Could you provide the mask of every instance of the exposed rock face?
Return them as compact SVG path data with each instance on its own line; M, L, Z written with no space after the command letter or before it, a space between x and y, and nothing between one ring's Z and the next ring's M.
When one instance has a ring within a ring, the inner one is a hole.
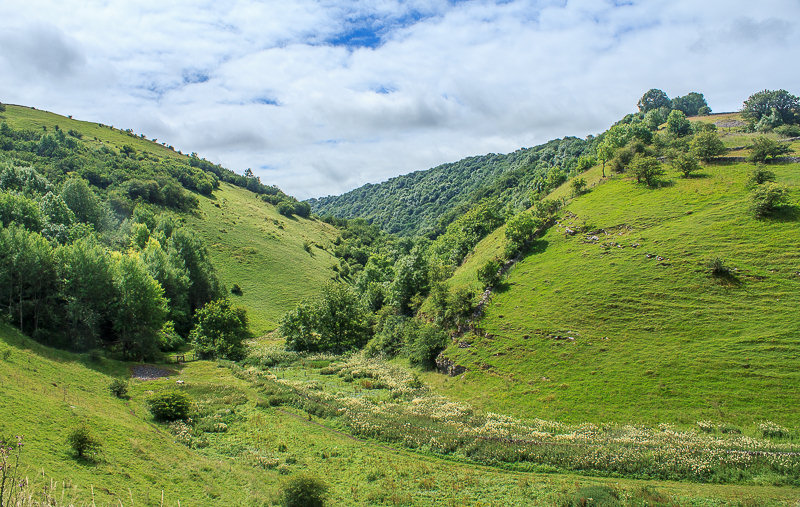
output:
M467 370L467 368L463 366L455 364L452 360L446 357L441 353L436 357L436 367L438 372L444 374L451 376L456 376L465 373Z

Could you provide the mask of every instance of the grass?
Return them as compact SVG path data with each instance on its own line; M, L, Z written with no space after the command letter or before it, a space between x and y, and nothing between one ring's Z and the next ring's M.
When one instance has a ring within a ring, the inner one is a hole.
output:
M296 217L288 218L278 213L274 206L264 203L251 192L222 182L220 189L214 192L214 199L201 198L199 212L186 217L186 223L205 238L214 264L222 281L229 287L237 283L242 289L242 296L231 295L235 302L247 308L252 330L258 335L275 329L281 316L303 300L317 294L322 286L336 274L331 268L336 262L331 252L331 241L339 234L335 228L321 221ZM304 247L305 242L311 245L308 252Z
M669 171L670 185L650 190L624 177L611 178L570 203L562 213L561 223L548 231L505 278L506 290L495 294L480 325L483 331L460 339L471 344L469 348L448 347L446 355L470 370L456 379L428 373L424 378L440 392L488 410L525 417L539 417L569 422L672 423L689 426L704 418L724 423L752 425L762 418L795 427L800 423L795 407L800 401L800 322L797 318L800 289L800 229L799 225L800 165L770 165L780 183L789 186L792 204L773 218L757 220L749 213L747 180L751 164L704 166L697 177L684 179ZM502 248L502 231L497 231L482 242L452 278L451 285L477 287L475 269ZM716 256L734 271L724 280L709 275L706 264ZM566 226L584 231L571 237L564 233ZM598 167L588 172L587 180L597 179Z
M729 486L584 477L578 475L517 472L444 460L351 437L324 425L325 421L290 408L268 408L256 403L263 395L257 385L236 377L227 365L199 360L183 366L175 376L153 381L131 381L130 400L115 399L106 389L114 375L126 375L130 365L103 359L92 361L88 356L56 351L37 344L0 324L0 434L25 434L22 470L30 481L29 494L36 500L47 486L53 504L162 505L176 505L278 505L283 482L297 473L311 473L329 484L331 505L486 505L491 504L552 505L594 488L611 488L622 498L639 498L644 487L677 504L722 505L748 500L757 505L783 505L800 498L796 489L770 486ZM150 394L178 388L176 378L185 381L182 388L196 400L199 422L212 419L226 423L227 432L203 432L204 447L187 447L165 425L153 423L143 404ZM84 420L104 446L97 462L75 460L66 443L66 430ZM295 373L301 379L302 368Z

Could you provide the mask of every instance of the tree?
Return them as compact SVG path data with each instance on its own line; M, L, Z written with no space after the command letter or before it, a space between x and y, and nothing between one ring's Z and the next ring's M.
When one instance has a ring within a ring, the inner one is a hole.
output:
M232 360L241 360L245 354L243 342L252 336L248 328L248 321L245 309L238 307L233 307L229 299L217 299L206 304L203 308L196 312L197 323L190 333L190 337L196 348L198 355L203 358L224 358Z
M515 215L509 219L506 225L505 234L508 243L509 253L515 254L521 249L525 242L531 238L537 228L541 226L541 222L534 218L530 211L524 211Z
M683 112L687 116L694 116L698 115L701 108L708 108L708 105L702 93L695 92L691 92L685 96L676 97L672 99L672 108Z
M652 187L656 185L658 176L664 175L664 171L661 165L655 157L637 154L633 159L630 165L632 175L636 177L638 183L644 182L647 186Z
M667 119L667 132L668 132L676 136L683 136L689 134L691 131L691 125L685 114L681 111L677 110L672 110Z
M671 159L671 163L674 168L680 172L681 172L684 178L689 178L693 172L700 170L700 165L697 157L689 153L681 152Z
M789 153L790 149L789 144L775 141L765 136L760 136L755 138L751 147L751 153L748 158L749 161L755 163L764 163L768 160Z
M101 202L83 179L79 178L70 178L63 185L60 194L62 199L75 215L77 221L92 224L96 230L101 231L105 230L110 227L111 220L110 215L110 211L105 204Z
M116 256L114 267L114 285L116 292L116 299L114 303L114 313L113 326L124 359L141 359L153 357L158 349L158 332L163 325L168 311L162 288L159 284L147 271L146 267L136 253Z
M330 283L323 289L321 297L315 301L303 303L285 315L280 326L281 333L286 339L288 349L301 351L329 351L340 353L361 347L369 340L368 316L356 294L348 287L342 284Z
M643 123L646 127L652 131L656 131L660 125L666 122L668 115L670 111L667 107L662 107L650 110L644 115Z
M791 94L785 90L781 89L776 91L766 90L760 91L752 95L743 103L742 112L743 117L755 123L774 112L781 123L796 123L800 110L800 98Z
M671 107L671 101L666 93L659 89L649 89L639 100L637 104L640 112L643 113L662 107Z
M65 327L66 334L72 338L70 346L82 351L96 347L104 335L110 335L113 315L109 303L115 301L116 293L113 280L114 276L111 258L106 249L99 245L92 236L78 240L58 251L61 267L61 275L64 281L60 297L64 301Z
M587 184L585 178L576 178L571 181L570 186L572 190L572 195L576 197L581 195L586 192Z
M170 255L165 251L160 242L153 237L149 237L140 255L149 273L161 286L164 290L164 296L168 300L169 312L167 318L174 323L178 333L185 338L190 331L192 314L189 299L189 291L191 283L188 271L177 255Z
M712 158L725 153L726 150L722 141L716 133L712 131L703 131L696 134L690 143L690 149L693 155L694 155L704 162L709 162Z

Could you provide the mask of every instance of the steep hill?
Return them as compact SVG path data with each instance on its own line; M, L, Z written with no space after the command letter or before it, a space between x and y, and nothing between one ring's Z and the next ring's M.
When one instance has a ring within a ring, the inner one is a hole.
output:
M10 133L0 132L0 160L21 166L32 166L56 184L71 175L79 175L89 181L97 192L107 198L119 215L124 217L138 201L153 205L158 210L171 213L200 233L209 249L220 279L230 289L235 283L241 287L242 295L232 297L248 310L252 329L257 335L274 329L281 315L317 291L331 277L334 260L329 252L331 241L338 234L332 225L295 215L288 217L278 213L275 203L294 201L276 188L263 185L255 178L247 178L197 157L180 154L170 147L131 132L96 123L87 122L27 107L6 105L0 121L11 129ZM177 205L172 195L180 196L181 205ZM211 188L214 181L219 188Z
M532 148L521 149L509 154L492 154L466 158L454 163L444 164L437 167L392 178L380 184L368 184L341 195L309 200L313 211L321 216L329 214L342 218L365 218L391 233L410 236L420 234L427 235L441 233L446 225L480 199L487 197L497 198L512 206L529 205L529 192L537 192L546 186L549 178L564 178L578 164L578 158L588 152L591 143L574 137L560 138Z
M443 354L469 371L457 378L428 375L442 392L500 412L570 421L619 422L674 422L686 425L705 418L734 425L769 419L797 426L800 379L800 322L797 318L800 305L800 165L791 162L766 166L789 191L789 203L773 216L757 219L749 209L751 163L731 162L706 165L694 178L683 178L669 169L662 186L650 189L623 175L601 180L599 167L583 175L592 186L589 192L572 200L561 212L559 222L533 243L528 254L513 266L485 309L479 332L464 335ZM475 273L480 266L503 251L504 228L484 239L448 283L482 292ZM753 135L722 128L722 138L728 147L749 146ZM713 277L707 264L717 257L730 271L730 276ZM569 197L566 184L551 197ZM796 141L791 144L796 156L800 144Z

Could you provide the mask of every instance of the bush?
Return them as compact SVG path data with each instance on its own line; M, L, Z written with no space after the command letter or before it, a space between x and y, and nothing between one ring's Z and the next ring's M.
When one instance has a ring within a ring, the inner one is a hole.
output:
M726 150L722 141L719 137L716 132L710 131L704 131L696 134L690 143L691 153L704 162L709 162L712 158L725 153Z
M692 173L697 171L701 168L698 159L694 155L681 152L671 160L672 166L677 170L682 173L683 177L687 178L691 177Z
M109 390L112 394L118 398L123 399L128 398L128 383L120 379L114 379L109 385Z
M691 133L691 125L685 114L681 111L677 110L672 110L667 119L667 124L666 128L667 132L676 136L683 136Z
M767 182L776 182L776 177L775 173L767 169L762 166L757 166L750 174L749 180L749 184L754 185L760 185Z
M715 257L707 263L707 267L710 273L714 277L727 277L731 275L731 271L729 267L726 266L721 258Z
M241 288L238 284L233 284L230 291L233 294L237 296L242 296L243 292Z
M192 402L188 395L184 393L175 391L155 395L146 401L148 408L155 420L163 422L169 422L188 418L191 412L192 406Z
M614 507L623 505L617 492L608 486L594 485L596 486L586 486L571 494L562 499L560 505L564 507L578 507L593 506Z
M313 476L306 474L300 474L288 480L283 490L283 505L287 507L320 507L324 505L327 494L328 486L321 480Z
M492 259L478 269L477 276L479 281L483 287L494 287L500 280L501 276L499 272L502 266L501 262L497 259Z
M447 334L441 330L433 326L426 324L422 324L418 326L406 326L406 344L409 361L412 366L418 366L427 369L432 369L435 365L435 360L438 355L447 345L449 339Z
M94 454L98 453L102 447L101 442L94 436L85 423L82 423L71 431L67 438L67 442L75 453L77 457L83 459L88 458L92 458Z
M774 132L785 138L800 137L800 125L790 125L782 125L774 129Z
M764 217L775 211L778 207L786 202L787 198L787 191L784 187L774 183L768 182L755 188L751 194L751 204L750 209L756 217Z
M586 180L583 178L574 178L570 184L573 196L579 196L586 192L587 186Z
M658 182L658 176L664 175L664 171L661 165L655 157L638 154L633 159L630 166L632 175L636 177L638 183L644 182L648 187L654 187Z
M764 163L767 159L771 159L789 153L790 149L788 143L781 143L773 140L765 136L760 136L755 139L753 144L751 147L751 153L747 160L754 163Z

